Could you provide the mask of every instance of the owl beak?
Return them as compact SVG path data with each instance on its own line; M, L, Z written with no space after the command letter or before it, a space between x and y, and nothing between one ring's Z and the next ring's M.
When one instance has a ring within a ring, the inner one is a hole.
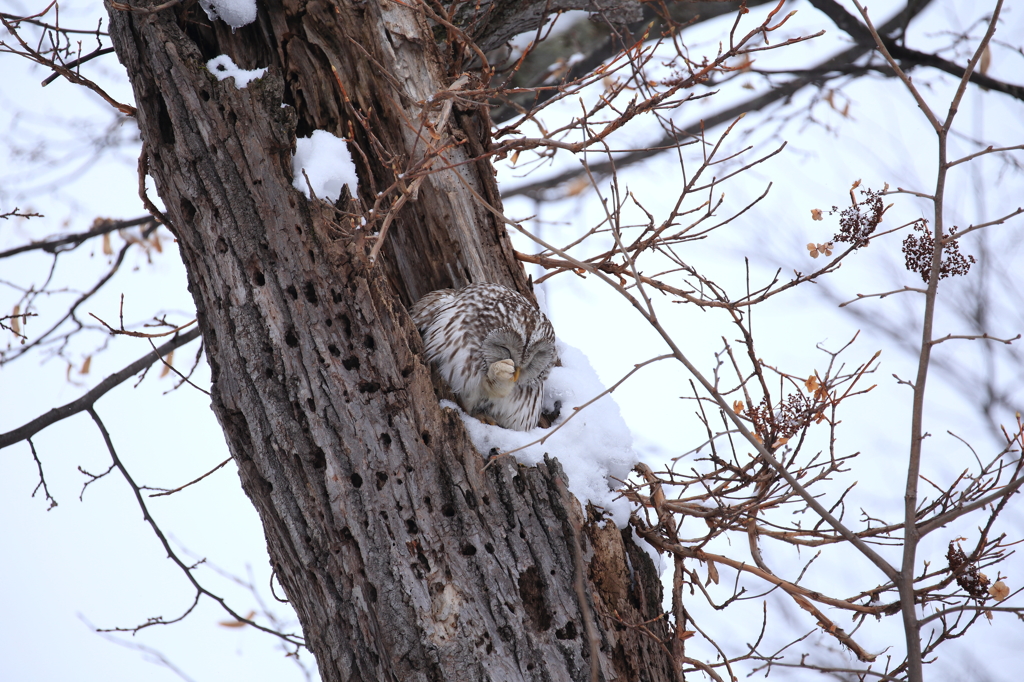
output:
M517 382L520 376L521 370L519 367L516 367L513 374L513 382Z

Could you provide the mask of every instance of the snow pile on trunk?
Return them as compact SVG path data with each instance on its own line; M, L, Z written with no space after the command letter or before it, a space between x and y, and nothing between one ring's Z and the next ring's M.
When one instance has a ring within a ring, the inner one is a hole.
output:
M309 138L297 138L296 143L296 150L293 160L293 185L311 199L310 186L317 197L333 203L339 199L342 186L347 184L351 195L356 196L358 184L355 166L345 140L337 137L327 131L315 130Z
M200 0L200 4L211 21L220 19L235 29L253 22L257 14L257 7L256 0Z
M558 459L568 477L568 489L583 503L588 501L607 510L618 527L623 528L627 525L631 504L614 491L628 475L638 459L632 448L631 434L610 394L581 409L577 409L605 390L585 355L580 351L559 341L557 347L562 366L553 368L545 385L544 412L551 412L556 401L561 401L560 414L550 429L537 428L523 432L485 424L467 415L451 401L442 401L442 405L459 410L472 441L480 453L486 457L496 452L503 453L525 446L512 454L521 464L533 465L542 462L545 455ZM544 443L533 443L546 436Z
M222 81L228 78L232 78L236 89L243 89L253 80L260 78L267 72L267 68L263 68L252 70L245 70L238 67L228 55L221 55L208 61L207 66L208 70L216 76L218 80Z

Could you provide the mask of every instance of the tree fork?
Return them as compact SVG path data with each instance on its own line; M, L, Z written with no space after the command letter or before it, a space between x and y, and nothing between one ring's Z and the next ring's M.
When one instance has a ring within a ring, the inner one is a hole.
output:
M291 184L294 137L320 128L345 137L354 129L361 148L372 149L365 130L349 126L355 112L372 123L375 139L395 160L410 161L424 152L414 127L431 95L445 89L448 78L428 24L407 2L261 2L257 22L233 32L220 21L209 27L198 7L139 13L110 9L110 35L132 82L149 166L179 243L211 366L213 406L240 471L243 487L260 514L275 572L297 612L324 680L670 680L678 675L662 641L670 636L663 619L632 628L661 614L661 586L647 556L614 528L604 528L594 513L585 521L555 461L527 469L506 458L485 470L456 413L440 408L406 305L431 289L477 281L500 282L527 292L527 283L502 226L471 195L497 197L489 163L460 163L471 157L457 145L447 155L456 168L433 173L398 215L377 268L370 266L352 225L325 202L308 202ZM209 73L204 62L224 52L245 68L269 66L267 75L241 90ZM375 183L388 186L396 172L379 158L355 156L365 199ZM487 126L477 123L452 132L486 148ZM480 115L463 112L448 121L453 128Z

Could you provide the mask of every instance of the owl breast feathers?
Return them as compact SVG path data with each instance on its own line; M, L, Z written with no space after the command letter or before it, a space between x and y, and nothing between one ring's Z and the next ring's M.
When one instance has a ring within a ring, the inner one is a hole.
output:
M424 340L427 358L434 363L468 414L509 429L528 430L537 427L542 408L544 382L557 358L554 331L546 316L519 293L499 284L479 283L456 290L437 290L422 297L412 308L412 317Z

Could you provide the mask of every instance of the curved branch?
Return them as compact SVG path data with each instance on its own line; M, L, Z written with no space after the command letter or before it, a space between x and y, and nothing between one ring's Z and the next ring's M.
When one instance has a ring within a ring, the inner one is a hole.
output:
M86 410L90 410L98 399L123 382L154 363L173 350L190 342L200 336L200 330L196 328L169 341L116 373L109 376L88 392L78 399L62 406L55 408L18 428L0 435L0 449L29 438L48 426Z

